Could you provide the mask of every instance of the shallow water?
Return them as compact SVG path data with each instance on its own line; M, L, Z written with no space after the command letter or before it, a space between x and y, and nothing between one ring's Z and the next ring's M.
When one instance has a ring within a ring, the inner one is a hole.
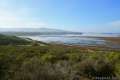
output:
M58 43L59 44L60 43L72 45L91 45L89 46L96 45L106 45L106 41L98 38L94 38L82 37L78 36L80 37L75 37L61 36L23 36L21 37L29 38L35 40L44 42L48 43L55 42L53 43Z

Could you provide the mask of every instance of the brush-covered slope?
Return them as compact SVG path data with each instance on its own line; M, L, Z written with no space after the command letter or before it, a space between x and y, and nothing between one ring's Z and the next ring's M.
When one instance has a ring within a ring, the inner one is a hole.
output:
M26 40L15 36L11 36L5 35L0 34L0 45L10 45L8 44L19 45L28 44L30 42Z

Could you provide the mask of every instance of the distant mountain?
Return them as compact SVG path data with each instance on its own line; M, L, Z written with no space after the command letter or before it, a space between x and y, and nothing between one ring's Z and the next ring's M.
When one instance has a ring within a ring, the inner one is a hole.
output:
M83 34L79 32L76 32L68 31L56 29L46 28L1 28L0 31L0 33L6 34L9 35L7 34L12 35L45 35L43 34L48 35L52 35L50 34L54 35L52 34L56 35L67 34Z
M45 28L0 28L0 32L65 32L67 31L57 29Z

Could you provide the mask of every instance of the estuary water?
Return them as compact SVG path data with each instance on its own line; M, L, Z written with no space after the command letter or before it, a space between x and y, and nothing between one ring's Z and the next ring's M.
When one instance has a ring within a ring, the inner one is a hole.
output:
M97 45L106 45L106 41L98 38L93 38L87 37L77 36L73 35L75 36L71 35L72 36L68 35L58 35L60 36L56 35L48 35L50 36L46 35L38 35L40 36L36 35L38 36L21 36L25 38L30 38L30 39L44 42L49 43L55 43L59 44L63 43L61 44L75 45L88 45L92 46Z
M120 48L120 45L116 45L112 44L108 41L107 41L103 39L98 37L120 37L120 35L118 34L97 34L91 33L93 34L87 33L89 34L85 34L79 35L74 34L60 35L41 35L27 36L19 36L25 38L29 38L33 40L41 41L47 43L54 43L59 44L74 45L79 45L82 46L80 45L85 46L87 45L88 46L97 46L95 45L104 46L108 46L114 48Z

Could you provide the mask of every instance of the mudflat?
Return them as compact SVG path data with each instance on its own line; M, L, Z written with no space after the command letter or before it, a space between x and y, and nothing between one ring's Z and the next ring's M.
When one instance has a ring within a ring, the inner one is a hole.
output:
M120 45L120 37L99 37L105 40L109 41L113 43L118 44Z

